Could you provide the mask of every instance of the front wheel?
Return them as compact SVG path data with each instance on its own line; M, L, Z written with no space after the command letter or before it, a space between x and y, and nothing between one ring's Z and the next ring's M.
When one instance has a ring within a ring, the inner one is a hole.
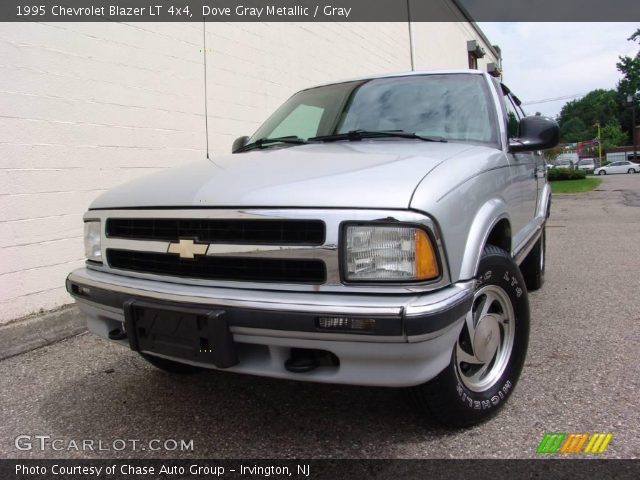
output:
M598 173L598 175L606 175L606 171L604 170L600 170Z
M479 267L472 306L468 313L458 339L453 349L450 363L436 378L411 390L411 398L418 408L435 421L448 427L467 427L483 422L496 415L511 394L519 378L527 351L529 332L529 306L527 292L521 272L507 252L495 246L490 245L485 247Z

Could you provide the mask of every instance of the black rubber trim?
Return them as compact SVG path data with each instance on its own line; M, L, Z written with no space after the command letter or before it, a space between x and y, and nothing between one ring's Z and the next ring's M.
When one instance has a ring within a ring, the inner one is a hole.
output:
M333 333L346 333L355 335L402 336L402 318L393 316L369 316L347 315L353 318L375 318L376 326L374 331L341 331L318 329L316 321L319 316L326 316L325 314L300 312L272 311L220 306L216 306L214 301L211 305L183 302L174 302L158 300L154 298L115 292L86 285L90 290L90 296L80 294L79 287L86 286L79 282L66 281L67 291L76 298L119 309L124 308L125 303L132 300L152 302L157 305L164 305L169 309L182 308L186 310L200 310L208 308L216 308L225 311L227 320L229 326L289 331Z
M432 314L416 316L405 316L405 325L406 335L410 337L436 332L454 323L460 318L466 315L472 306L473 296L470 294L452 307Z
M182 302L171 302L143 296L110 291L66 279L66 290L75 298L123 310L126 302L133 301L148 301L160 306L164 305L169 309L183 308L200 310L204 308L216 308L224 311L229 326L275 330L304 332L341 333L354 335L389 336L413 336L434 333L454 323L468 311L471 306L471 296L460 301L453 308L426 315L405 317L389 316L343 315L353 318L372 318L376 320L375 331L326 330L317 328L317 318L326 314L320 312L316 313L260 310L244 308L216 306L214 301L211 305ZM90 295L80 294L80 287L90 288Z

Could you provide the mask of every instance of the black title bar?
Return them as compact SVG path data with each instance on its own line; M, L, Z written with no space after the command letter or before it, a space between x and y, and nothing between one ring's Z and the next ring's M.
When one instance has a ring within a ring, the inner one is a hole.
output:
M368 480L399 479L436 479L441 480L471 478L479 480L501 478L536 478L556 480L588 478L625 480L638 478L640 474L640 460L610 460L592 459L588 460L552 459L526 460L299 460L276 459L266 460L223 460L203 459L181 460L22 460L0 460L0 477L4 480L86 480L90 479L127 480L147 479L152 480L259 479L317 480L356 479Z
M0 22L78 22L97 21L148 22L152 21L173 22L207 21L212 22L336 22L406 22L409 18L415 22L490 21L550 21L565 22L640 21L640 2L636 0L397 0L28 0L1 0L0 5Z

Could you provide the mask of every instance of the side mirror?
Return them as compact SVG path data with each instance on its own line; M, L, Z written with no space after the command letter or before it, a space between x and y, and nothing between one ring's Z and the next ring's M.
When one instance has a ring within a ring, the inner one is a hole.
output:
M232 153L236 153L236 152L247 144L250 138L249 136L242 136L235 139L232 145Z
M520 121L519 132L519 138L510 140L509 144L510 150L512 153L539 150L543 150L555 147L559 141L559 127L556 121L550 118L541 116L527 116Z

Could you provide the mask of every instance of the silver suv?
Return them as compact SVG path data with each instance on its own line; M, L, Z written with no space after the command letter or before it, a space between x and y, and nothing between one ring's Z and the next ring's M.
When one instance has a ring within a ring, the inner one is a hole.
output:
M527 291L541 287L545 268L545 224L550 209L550 191L540 150L557 145L558 127L550 118L524 116L516 97L498 80L480 71L462 71L401 74L329 84L301 91L284 103L252 136L235 140L232 153L133 181L101 195L84 215L87 265L69 274L66 288L75 297L93 333L129 347L157 367L175 373L189 373L206 368L297 380L390 387L407 387L418 406L442 424L460 426L473 425L494 415L513 391L524 362L529 334L529 307Z

